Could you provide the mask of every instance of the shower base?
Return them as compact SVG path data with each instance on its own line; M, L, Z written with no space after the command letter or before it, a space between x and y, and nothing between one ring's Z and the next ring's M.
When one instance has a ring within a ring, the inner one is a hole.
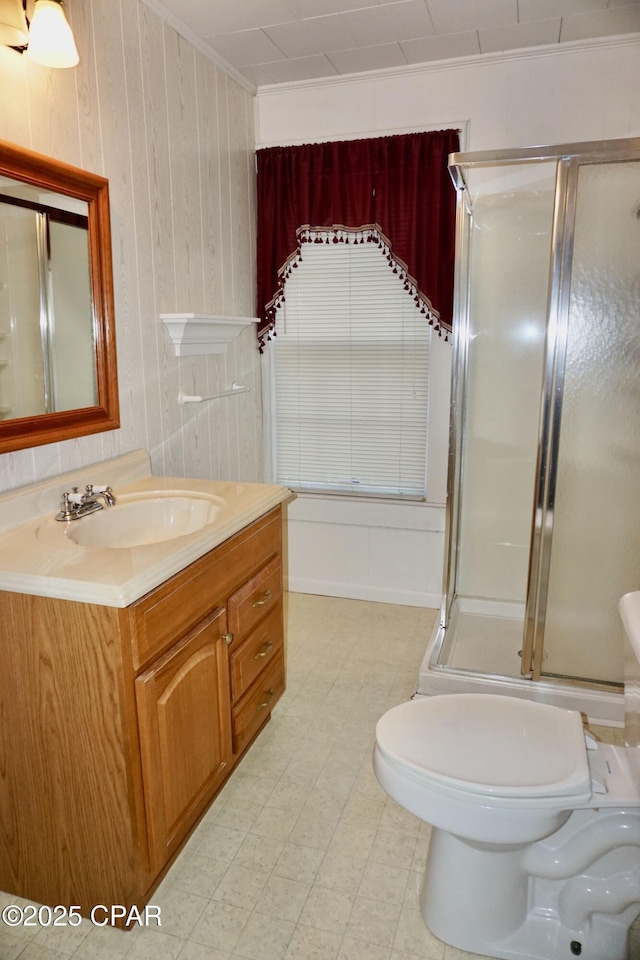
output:
M592 724L622 726L624 718L624 699L622 693L610 692L556 681L534 681L520 676L520 659L518 652L522 645L524 611L520 604L500 604L500 610L490 609L475 602L462 602L456 610L446 631L437 622L419 672L416 696L420 697L448 693L490 693L520 697L582 712Z

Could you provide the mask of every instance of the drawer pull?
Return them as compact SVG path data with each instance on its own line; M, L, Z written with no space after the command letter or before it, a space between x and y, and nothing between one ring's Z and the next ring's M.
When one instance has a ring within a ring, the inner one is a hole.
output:
M270 702L274 695L274 690L271 688L265 692L266 700L256 705L256 712L268 707Z
M229 632L222 635L222 638L228 646L231 644L233 640L233 632Z
M271 591L267 590L264 594L264 599L253 601L253 608L258 608L266 605L271 597Z
M265 657L269 654L273 647L273 643L269 640L266 644L264 649L258 653L254 656L254 660L257 661Z

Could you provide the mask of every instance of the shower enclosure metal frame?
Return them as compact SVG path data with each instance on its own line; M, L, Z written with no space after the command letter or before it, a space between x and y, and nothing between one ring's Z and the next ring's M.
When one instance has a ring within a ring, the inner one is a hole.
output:
M535 497L532 506L532 527L522 655L522 676L530 680L540 680L551 552L569 314L570 284L579 169L582 165L635 161L640 160L640 138L632 139L576 143L508 150L452 154L449 159L450 174L458 193L457 212L456 273L449 452L448 493L446 511L443 598L440 624L431 652L430 668L445 669L439 661L456 593L461 496L460 491L465 433L465 411L467 388L470 284L468 253L473 210L464 172L468 168L556 162L556 170L543 376L537 456ZM502 680L502 675L486 674L487 679ZM573 678L561 677L563 681L572 682ZM582 686L592 685L580 680Z

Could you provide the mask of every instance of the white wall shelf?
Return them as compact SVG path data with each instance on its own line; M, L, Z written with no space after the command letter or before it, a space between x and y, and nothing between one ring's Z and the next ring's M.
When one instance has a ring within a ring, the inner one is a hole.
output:
M177 356L194 356L226 353L229 343L233 340L248 326L259 322L258 318L224 316L189 313L176 313L172 314L160 314L160 318L166 326Z

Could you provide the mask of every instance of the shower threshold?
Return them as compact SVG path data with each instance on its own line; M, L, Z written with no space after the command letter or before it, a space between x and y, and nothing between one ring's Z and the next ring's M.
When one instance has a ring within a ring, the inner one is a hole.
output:
M520 659L518 652L522 644L522 629L523 619L516 603L499 612L479 613L471 605L456 611L447 629L436 623L419 672L416 696L423 697L449 693L488 693L520 697L582 712L591 723L612 726L622 726L624 717L624 699L622 694L551 680L534 681L520 675Z

